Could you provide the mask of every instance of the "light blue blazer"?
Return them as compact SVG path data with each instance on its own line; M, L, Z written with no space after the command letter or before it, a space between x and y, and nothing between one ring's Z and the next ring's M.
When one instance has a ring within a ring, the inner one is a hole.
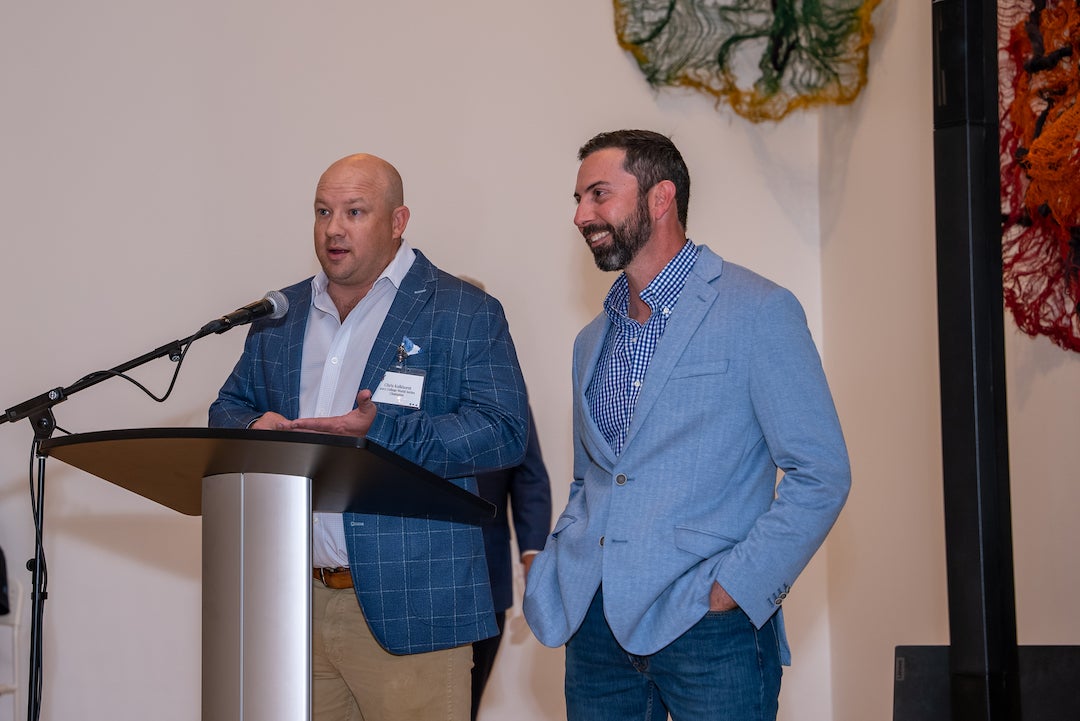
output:
M649 365L621 455L616 455L593 420L586 396L610 322L603 313L582 330L575 342L573 364L574 477L567 506L531 568L524 599L524 615L538 639L547 646L563 645L577 629L601 582L606 617L617 640L629 653L651 655L684 633L707 613L712 582L722 585L758 628L778 612L796 579L833 525L850 489L850 470L844 440L822 367L800 304L789 291L702 248ZM791 662L781 618L782 661Z

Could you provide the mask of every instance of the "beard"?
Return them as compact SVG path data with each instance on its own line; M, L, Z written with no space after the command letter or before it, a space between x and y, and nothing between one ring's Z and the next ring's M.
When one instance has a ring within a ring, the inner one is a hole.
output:
M596 247L590 246L594 256L594 260L598 268L604 271L620 271L625 269L648 240L651 234L652 227L647 198L639 196L636 210L617 227L599 223L586 226L582 231L586 237L605 231L609 231L609 243Z

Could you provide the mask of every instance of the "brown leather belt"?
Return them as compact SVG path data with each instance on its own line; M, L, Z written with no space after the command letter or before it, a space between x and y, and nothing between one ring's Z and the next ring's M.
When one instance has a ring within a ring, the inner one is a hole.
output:
M350 570L348 567L328 568L321 568L317 567L313 569L313 576L315 580L319 580L327 587L333 589L342 589L353 588L353 584Z

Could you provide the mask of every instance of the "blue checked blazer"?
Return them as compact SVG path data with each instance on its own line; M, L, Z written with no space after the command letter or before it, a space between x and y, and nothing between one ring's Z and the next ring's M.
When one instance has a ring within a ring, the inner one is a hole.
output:
M648 656L674 641L708 613L711 584L718 581L759 629L778 612L793 583L827 534L846 499L850 484L850 467L842 433L818 355L798 301L790 292L735 264L727 263L703 245L646 373L622 452L616 455L592 417L586 395L611 321L603 313L582 330L575 342L573 359L574 477L567 505L528 574L523 611L538 640L551 647L563 644L577 630L601 582L606 617L617 640L630 653ZM791 660L780 615L781 657L785 664Z
M374 390L388 368L395 363L397 350L405 335L423 349L408 359L408 366L426 371L420 410L382 404L366 438L475 493L477 472L515 465L524 455L529 427L526 391L502 307L492 296L438 269L417 250L415 261L403 280L368 358L360 387ZM467 644L497 633L480 528L475 526L433 520L346 513L344 519L347 548L357 597L375 637L390 653L419 653ZM209 420L211 427L245 427L269 410L294 419L298 415L302 346L311 300L310 278L282 290L290 304L285 318L255 322L249 331L242 356L210 408Z

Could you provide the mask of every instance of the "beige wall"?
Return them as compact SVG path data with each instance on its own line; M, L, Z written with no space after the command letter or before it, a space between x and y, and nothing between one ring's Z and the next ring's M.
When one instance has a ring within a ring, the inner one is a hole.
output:
M930 40L930 3L883 3L876 14L877 36L872 47L870 83L856 107L823 112L821 157L823 303L827 341L825 360L849 446L855 482L849 502L829 541L829 609L833 622L832 649L835 719L847 721L891 718L893 652L895 645L948 643L937 354Z
M612 276L596 272L570 222L576 147L598 130L640 125L672 134L692 166L691 237L789 287L801 298L822 348L852 453L856 488L825 553L818 554L786 605L796 664L785 672L781 719L858 721L890 717L892 646L947 641L938 435L930 96L929 3L885 2L878 11L869 87L854 106L795 116L779 124L753 125L688 92L653 92L614 40L610 4L555 0L544 3L231 3L13 4L0 27L0 264L6 301L0 308L3 408L186 335L211 318L316 271L309 238L313 182L328 162L355 149L379 153L401 169L413 217L406 236L445 269L481 279L505 303L533 400L559 508L570 476L569 354L574 334L596 311ZM45 611L45 719L144 719L149 708L163 719L199 718L200 524L54 462L48 469L46 538L51 583ZM1077 499L1067 453L1077 424L1080 357L1020 336L1010 338L1010 387L1021 638L1027 643L1076 642L1077 626L1065 613L1078 581L1064 549L1076 540L1063 522ZM82 392L55 409L60 424L73 432L129 427L198 425L242 344L242 331L197 342L170 401L158 406L118 379ZM514 611L483 718L561 719L562 652L539 647ZM0 540L14 573L33 552L27 482L30 428L0 424ZM135 373L160 393L172 364L160 361ZM0 698L0 720L25 715L25 694L14 711Z

